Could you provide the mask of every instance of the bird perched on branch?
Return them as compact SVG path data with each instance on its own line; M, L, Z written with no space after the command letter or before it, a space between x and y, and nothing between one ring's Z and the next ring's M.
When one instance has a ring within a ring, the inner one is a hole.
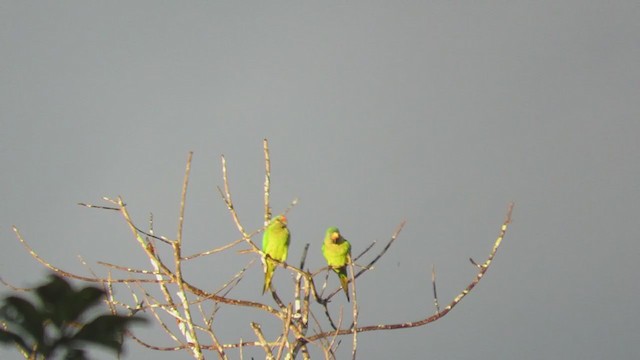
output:
M347 271L347 265L350 261L351 249L351 245L340 233L339 229L336 227L329 227L326 232L322 248L322 252L329 266L337 273L343 289L348 301L350 301L349 295Z
M283 215L278 215L271 220L263 235L262 246L262 250L266 255L263 260L265 273L265 277L263 291L263 295L270 287L274 271L277 265L277 262L286 262L290 240L290 233L287 227L287 218Z

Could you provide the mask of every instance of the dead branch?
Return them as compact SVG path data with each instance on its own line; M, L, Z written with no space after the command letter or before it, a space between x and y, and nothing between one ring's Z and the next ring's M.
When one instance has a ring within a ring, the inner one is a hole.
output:
M432 287L436 313L412 322L361 326L356 284L356 279L373 268L395 242L405 225L405 220L400 223L382 249L363 265L357 263L377 245L375 240L357 255L349 260L352 307L352 324L346 328L342 307L339 308L337 326L332 318L337 314L330 311L328 304L341 289L340 285L326 294L327 277L319 290L315 283L316 277L328 275L328 266L313 271L304 268L309 244L305 245L298 268L282 261L276 264L293 275L293 294L278 293L274 286L271 291L275 306L267 305L267 297L259 301L232 298L228 295L239 285L247 271L257 259L263 259L265 255L252 238L264 230L272 216L270 201L271 185L271 161L268 141L264 138L263 147L265 166L263 227L250 232L244 227L233 202L225 157L221 156L223 186L217 189L240 235L238 239L213 249L186 256L182 254L182 247L187 239L183 238L187 193L193 154L189 152L184 175L179 207L176 239L154 235L152 213L149 220L149 231L144 231L136 226L122 197L103 199L112 205L106 206L78 203L85 207L119 212L149 262L150 269L118 265L104 261L97 262L109 272L106 277L97 275L90 266L81 260L92 276L84 276L65 271L45 260L27 243L14 225L13 229L18 239L34 259L45 267L63 276L83 281L101 283L107 294L107 305L114 314L119 310L132 314L147 310L175 346L159 346L148 343L129 331L128 336L145 348L161 351L188 351L194 358L203 359L205 351L212 351L222 359L227 359L227 349L238 349L242 359L244 347L262 348L267 359L295 359L300 352L304 359L310 359L309 346L314 346L321 350L326 359L336 359L335 351L341 344L341 336L351 335L352 359L356 359L359 336L370 331L390 330L423 326L444 317L471 292L489 269L510 224L513 202L509 205L506 217L487 259L481 265L470 259L477 271L471 282L441 311L437 296L435 266L432 267ZM184 277L182 269L188 261L229 251L241 243L246 243L248 248L239 252L258 255L215 290L200 289ZM221 342L221 328L216 326L214 319L218 310L225 307L241 307L269 315L280 324L279 329L267 335L274 341L268 341L260 325L253 321L249 324L255 335L255 341ZM115 286L125 286L132 297L128 303L116 298ZM149 291L150 285L157 285L160 293L155 296ZM298 203L295 198L282 213L286 214ZM27 290L11 286L0 277L0 283L15 290ZM316 316L320 313L325 313L325 320L320 322ZM332 329L323 330L323 323L330 325ZM112 272L128 275L113 277ZM170 254L165 261L159 256Z
M346 335L355 332L360 332L401 329L422 326L435 321L443 317L451 311L465 296L469 294L482 278L489 268L506 233L508 226L511 222L511 216L514 204L510 202L505 220L502 226L498 237L495 241L492 249L486 261L480 267L479 271L474 278L442 311L418 321L392 324L386 324L367 326L350 329L344 329L337 331L338 335ZM331 336L334 332L325 332L310 337L310 340L316 340L320 338Z

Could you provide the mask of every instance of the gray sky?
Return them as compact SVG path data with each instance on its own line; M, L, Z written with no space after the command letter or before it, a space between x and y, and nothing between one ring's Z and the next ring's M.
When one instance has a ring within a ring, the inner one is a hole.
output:
M0 2L0 205L0 276L22 286L39 282L45 272L17 243L10 226L16 224L33 247L55 265L86 274L76 257L81 255L98 270L97 260L146 267L143 256L117 214L78 207L77 202L101 203L100 197L122 195L140 226L153 211L157 233L174 237L184 165L188 151L195 151L185 227L185 252L192 253L216 247L239 236L214 186L221 185L219 154L226 154L237 208L248 230L262 226L262 139L267 137L271 144L274 211L281 211L296 197L301 200L288 217L293 236L290 257L298 260L305 242L311 242L310 267L321 267L320 243L326 226L338 225L357 253L374 240L385 241L403 218L408 222L398 241L372 273L358 281L362 325L418 320L433 312L429 274L431 264L438 266L440 303L449 302L475 274L467 258L483 259L493 245L509 201L516 201L513 223L497 259L479 286L446 318L420 329L361 334L359 348L360 358L499 359L631 359L640 356L638 216L640 212L640 101L640 4L636 1L486 2L352 1L308 2L46 2L4 1ZM188 269L195 284L213 290L250 259L248 254L201 259ZM235 296L263 301L261 267L253 266ZM232 313L219 318L230 331L223 340L253 339L245 314L236 322ZM126 358L187 359L186 353L152 353L133 344ZM156 333L148 339L159 345L172 345L168 338ZM279 270L274 285L287 286L287 272ZM350 338L345 336L341 354L348 354ZM346 303L336 298L334 309Z

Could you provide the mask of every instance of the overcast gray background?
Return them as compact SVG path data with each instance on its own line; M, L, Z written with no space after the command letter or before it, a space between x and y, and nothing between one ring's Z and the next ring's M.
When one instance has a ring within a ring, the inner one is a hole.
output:
M272 205L277 213L296 197L301 200L289 215L292 234L291 259L298 259L305 242L311 242L309 266L321 267L320 244L326 226L338 225L358 253L373 240L386 241L401 220L409 221L397 242L372 273L358 281L362 325L418 320L433 312L429 274L431 264L438 266L440 303L450 301L475 274L467 258L482 259L488 254L510 201L516 201L513 223L498 257L482 282L453 312L434 324L409 330L363 333L359 338L359 358L498 359L634 359L640 355L639 281L640 153L640 4L636 1L421 2L349 1L304 2L47 2L1 1L0 6L0 275L17 285L34 285L46 273L16 241L10 225L16 224L33 247L53 263L69 270L87 273L76 258L80 254L99 271L96 260L147 267L144 258L118 214L79 207L76 202L102 203L100 197L123 195L136 222L144 228L149 211L154 213L157 233L175 237L180 190L187 152L195 151L185 226L185 253L211 249L239 236L214 186L222 184L218 156L226 155L237 208L248 230L262 226L262 138L270 139L273 171ZM188 271L197 285L213 290L252 256L232 254L198 260ZM259 294L263 282L260 266L253 266L235 296L271 302ZM230 331L222 341L253 340L247 316L235 322L232 316L219 318ZM154 353L131 344L126 358L187 359L186 353ZM173 345L165 335L154 333L146 338L157 345ZM275 285L287 287L288 278L281 269L275 276ZM344 337L341 358L349 354L350 337ZM331 308L346 304L337 297Z

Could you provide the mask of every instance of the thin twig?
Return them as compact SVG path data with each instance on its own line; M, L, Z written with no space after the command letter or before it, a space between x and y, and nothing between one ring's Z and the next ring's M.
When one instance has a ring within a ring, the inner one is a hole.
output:
M184 324L182 321L179 325L189 344L193 345L190 350L197 359L204 359L198 338L195 330L189 302L187 298L186 288L184 284L182 273L181 254L181 249L183 238L183 231L184 215L186 204L186 197L188 186L193 152L189 152L184 178L181 196L180 204L178 228L176 241L172 244L173 248L175 271L175 280L178 287L177 296L181 301L184 313L186 324L186 329L182 328Z
M301 282L302 276L299 272L296 276L295 281L294 296L295 300L294 315L300 315L301 309L300 310L301 304ZM305 263L308 251L310 244L306 243L301 257L300 264L300 269L304 270Z
M331 338L330 342L327 348L329 351L333 351L333 346L335 342L336 341L340 331L339 330L342 324L343 318L343 311L342 307L340 307L339 314L338 322L338 326L334 328L337 330L334 332L328 333L332 335Z
M271 167L269 151L268 141L265 137L263 140L263 147L265 163L265 171L264 194L264 225L267 225L271 219L270 196L270 189Z
M226 162L224 155L222 155L221 159L223 175L224 192L218 186L218 190L223 198L227 207L230 212L238 230L242 234L243 238L253 249L257 249L257 246L253 243L241 224L239 217L234 207L229 187Z
M78 275L61 269L51 264L38 255L31 247L22 236L16 226L13 226L13 230L19 242L23 245L33 258L47 268L60 275L64 277L71 278L78 280L95 283L101 283L107 281L107 279L101 278L94 278ZM126 279L112 279L109 281L116 283L131 283L138 282L149 283L153 283L157 282L156 280L130 278Z
M270 360L274 360L274 358L271 349L268 344L262 332L260 325L254 322L251 322L250 324L259 341L259 343L262 347L265 353L266 359Z
M156 306L149 306L149 309L152 315L156 320L161 327L167 334L174 341L179 344L184 345L175 335L169 328L159 315L156 310ZM155 303L157 304L157 300L145 291L144 294L146 302L150 304ZM161 309L166 310L164 307L158 307ZM173 313L170 314L173 316Z
M282 339L280 344L276 358L278 360L280 360L284 352L285 345L289 345L288 347L291 351L291 347L288 343L288 337L290 329L292 317L292 309L290 304L285 310L286 311L286 315L283 321Z
M212 340L214 346L218 354L220 359L227 359L227 357L223 347L221 346L219 341L213 329L213 315L209 318L206 317L204 310L202 307L202 302L198 302L198 308L207 328L202 330L208 334Z
M179 215L179 219L177 233L177 242L181 244L182 242L183 231L184 217L186 201L186 197L189 180L192 159L193 155L193 152L189 152L186 166L181 195Z
M256 259L255 258L251 260L250 259L249 263L238 272L228 281L219 288L213 293L218 294L226 289L225 295L241 280L243 276L247 269L255 263Z
M349 254L348 262L349 261L350 270L352 283L352 295L353 327L354 328L353 335L352 358L352 360L356 360L357 346L357 335L358 313L358 303L357 298L356 283L354 273L354 266Z
M226 250L239 244L245 241L245 239L241 238L223 246L210 250L192 255L182 257L183 260L189 260L202 256L210 255L216 253ZM252 235L254 234L250 234L250 238Z
M101 261L97 261L97 264L105 266L105 267L123 271L131 273L136 273L148 275L154 275L166 276L166 274L154 271L139 269L135 269L123 266L113 264L106 262Z
M406 220L403 220L398 226L394 232L391 238L380 253L373 259L361 270L355 275L356 278L369 269L384 255L393 243L397 238L399 234L402 230L406 223Z
M14 291L23 292L29 292L34 290L34 288L26 288L18 287L7 282L3 279L0 276L0 283Z
M353 261L356 262L360 259L359 258L366 254L369 250L373 248L373 246L378 242L374 241L372 243L359 254L355 257L354 257Z
M77 203L77 205L84 206L90 208L102 209L106 210L119 211L119 208L115 207L111 207L95 205L79 202L81 203Z
M436 309L436 313L438 313L441 311L440 310L437 293L436 284L436 276L435 265L432 265L432 285L434 300L434 304Z

